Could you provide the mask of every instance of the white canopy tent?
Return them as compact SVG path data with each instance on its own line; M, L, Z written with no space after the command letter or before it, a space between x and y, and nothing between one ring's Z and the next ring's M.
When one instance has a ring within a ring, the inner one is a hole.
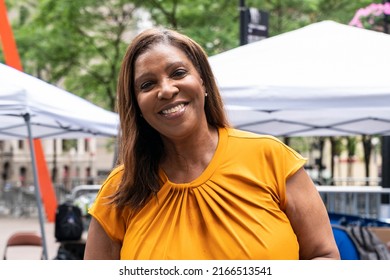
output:
M96 136L106 136L110 137L116 135L119 121L117 114L103 109L77 96L45 82L41 80L0 63L0 139L18 138L25 139L29 137L24 118L24 116L30 116L31 133L32 138L76 138Z
M390 64L390 36L383 33L358 28L330 21L323 21L286 33L236 48L214 56L209 59L223 97L231 123L236 127L246 130L278 136L318 136L372 134L390 134L390 79L387 71Z
M47 253L42 205L40 190L39 186L33 141L34 138L77 138L98 136L113 137L117 135L119 122L117 114L103 109L79 97L34 77L19 71L3 64L0 64L0 139L29 139L31 158L34 177L35 194L37 202L39 217L45 257L47 258Z

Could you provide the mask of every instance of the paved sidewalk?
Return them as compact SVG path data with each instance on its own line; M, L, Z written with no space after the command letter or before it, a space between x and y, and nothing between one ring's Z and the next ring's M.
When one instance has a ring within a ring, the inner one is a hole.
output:
M14 233L20 231L33 231L41 235L41 232L39 220L37 217L23 217L1 216L0 214L0 249L1 259L3 259L3 255L6 243L8 238ZM34 260L40 258L40 252L37 252L37 248L28 248L24 247L24 249L20 248L10 248L7 253L8 259L13 259ZM44 227L45 231L46 242L48 254L48 259L50 260L55 258L57 254L59 243L56 242L54 234L54 223L45 223Z

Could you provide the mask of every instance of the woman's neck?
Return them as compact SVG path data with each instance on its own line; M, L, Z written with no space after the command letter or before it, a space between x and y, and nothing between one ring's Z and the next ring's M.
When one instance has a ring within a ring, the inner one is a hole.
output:
M218 129L210 127L206 131L196 137L192 137L184 141L176 142L168 141L164 141L165 151L165 156L161 164L161 166L170 181L177 183L185 183L190 182L199 177L209 164L213 157L218 144Z

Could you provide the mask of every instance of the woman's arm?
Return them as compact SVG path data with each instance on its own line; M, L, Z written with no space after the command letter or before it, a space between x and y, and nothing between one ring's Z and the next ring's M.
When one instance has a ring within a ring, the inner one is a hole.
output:
M118 242L114 242L106 233L100 224L96 219L92 217L88 232L88 234L84 256L84 260L118 260L120 257L121 244Z
M300 248L300 259L340 259L339 251L335 242L327 211L319 194L312 180L303 168L302 168L287 180L287 202L286 213L297 236Z

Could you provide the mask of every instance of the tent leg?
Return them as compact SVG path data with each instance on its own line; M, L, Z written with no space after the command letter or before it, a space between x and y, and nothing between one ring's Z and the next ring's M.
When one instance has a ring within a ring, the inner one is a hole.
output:
M29 144L32 162L33 175L34 181L34 187L35 195L37 203L39 218L41 234L43 246L43 256L47 261L48 257L46 238L44 224L45 220L43 214L43 209L40 191L38 180L38 175L36 163L35 152L32 136L31 130L30 119L30 113L29 115L28 113L24 115L24 119L26 123L28 131L29 140Z

